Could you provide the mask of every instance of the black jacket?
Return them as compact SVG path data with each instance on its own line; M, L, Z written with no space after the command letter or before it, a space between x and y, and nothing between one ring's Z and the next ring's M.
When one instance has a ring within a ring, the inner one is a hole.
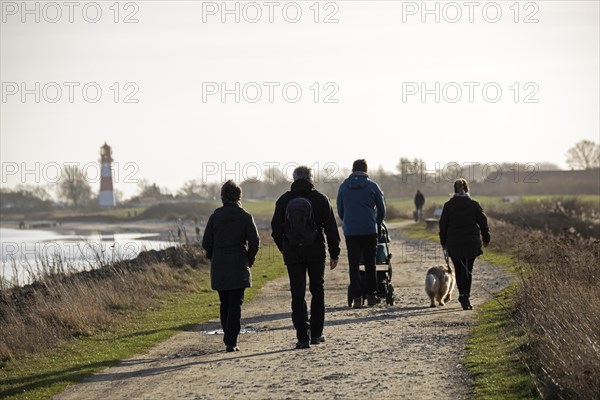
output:
M291 263L308 262L323 262L326 256L325 251L325 235L327 238L327 245L330 258L334 259L338 259L340 251L340 239L336 219L330 202L327 196L319 192L315 189L313 184L306 180L297 180L291 186L291 190L285 193L277 200L273 217L271 222L272 236L278 248L283 254L286 265ZM293 198L300 196L307 198L311 202L313 210L315 222L319 233L319 237L313 245L300 248L293 247L287 241L284 236L283 227L285 219L285 212L288 202Z
M441 245L446 248L450 257L455 258L474 258L482 254L482 238L484 242L490 242L489 226L488 228L487 218L478 202L466 196L454 196L449 201L444 204L439 223L439 234Z
M419 192L415 195L414 199L414 203L417 208L422 208L425 203L425 199L424 195L420 192Z
M211 287L215 290L231 290L251 287L251 279L250 268L253 264L259 247L259 238L257 229L252 216L236 203L227 203L214 211L207 222L201 246L207 251L207 256L211 261Z

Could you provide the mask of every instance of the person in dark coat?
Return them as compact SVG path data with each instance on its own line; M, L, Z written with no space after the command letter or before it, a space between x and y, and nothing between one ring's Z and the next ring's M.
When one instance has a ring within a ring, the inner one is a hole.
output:
M454 184L455 195L444 204L439 223L439 232L440 242L445 252L451 259L455 269L456 281L459 292L459 300L464 310L472 309L470 298L473 266L475 258L483 254L482 247L487 247L490 241L490 234L486 216L479 203L471 198L469 194L468 182L464 179L457 179Z
M424 195L418 189L416 195L415 193L414 202L416 210L416 214L415 221L420 221L422 218L422 210L425 203L425 199Z
M363 290L360 277L359 266L362 258L365 265L367 304L372 307L380 301L377 297L376 257L378 238L386 211L383 193L377 184L368 177L367 170L367 162L363 159L353 162L352 173L340 186L337 197L337 206L338 214L341 220L348 253L350 288L351 295L353 299L353 308L362 308Z
M240 203L242 192L240 187L234 182L229 180L222 186L221 195L223 206L215 210L206 224L202 244L211 263L211 288L219 292L220 304L220 318L227 352L238 351L237 338L240 331L241 309L243 302L245 289L251 287L251 274L250 269L254 263L260 244L257 228L251 215L242 208Z
M330 259L330 268L334 269L337 265L340 249L340 238L334 213L329 198L315 189L312 180L312 172L307 166L300 166L294 170L293 175L294 181L291 186L291 190L285 193L277 200L273 217L271 222L272 236L278 248L283 254L284 261L287 267L290 283L292 302L292 319L297 335L296 349L308 348L312 344L317 345L325 340L323 334L325 310L324 295L324 279L326 255L325 236ZM313 243L305 246L298 246L291 243L285 232L286 210L291 200L302 196L311 203L316 234ZM310 320L309 320L305 296L307 272L309 279L309 287L311 295Z

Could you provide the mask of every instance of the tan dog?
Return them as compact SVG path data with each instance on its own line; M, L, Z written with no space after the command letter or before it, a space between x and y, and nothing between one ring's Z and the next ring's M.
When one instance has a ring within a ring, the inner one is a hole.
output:
M452 292L454 290L455 282L454 272L450 266L448 261L446 258L446 268L443 266L433 267L428 270L425 280L425 290L431 301L430 307L436 307L435 303L436 299L440 306L444 306L446 302L450 301Z

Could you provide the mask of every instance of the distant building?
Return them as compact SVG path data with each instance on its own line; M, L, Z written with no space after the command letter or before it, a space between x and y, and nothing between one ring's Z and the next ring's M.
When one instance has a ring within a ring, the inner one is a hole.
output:
M105 143L100 149L101 177L100 183L99 202L99 207L115 207L115 200L113 188L112 171L112 151L110 146Z

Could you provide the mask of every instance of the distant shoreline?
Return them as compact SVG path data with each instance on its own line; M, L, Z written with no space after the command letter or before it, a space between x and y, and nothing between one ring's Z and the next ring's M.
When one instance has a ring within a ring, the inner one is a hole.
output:
M39 226L32 229L51 231L67 235L80 235L85 236L97 233L104 234L137 233L152 233L157 235L143 239L145 240L168 241L177 239L177 227L176 223L172 221L156 220L140 220L136 221L104 222L96 222L90 221L82 222L76 221L60 222L55 226ZM0 220L0 228L19 229L20 220ZM189 224L184 224L185 233L190 240L195 238L194 226L189 226ZM22 231L31 230L27 228Z

